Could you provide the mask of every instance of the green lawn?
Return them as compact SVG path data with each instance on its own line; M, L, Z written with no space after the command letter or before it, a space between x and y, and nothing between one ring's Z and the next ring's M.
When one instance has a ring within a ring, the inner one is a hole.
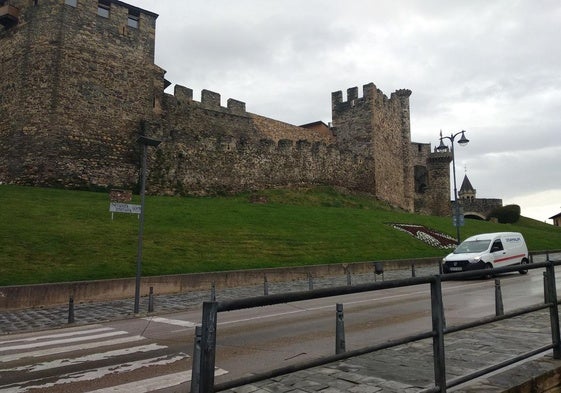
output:
M196 198L176 197L146 197L143 257L143 275L154 275L239 269L411 258L445 255L446 251L432 247L387 225L392 222L419 224L455 236L456 232L449 217L420 216L393 209L371 198L341 194L328 187L301 191L276 190L259 193L267 199L267 203L250 203L249 194L232 197ZM129 277L135 274L139 222L136 215L118 214L111 220L108 193L100 193L2 185L0 189L0 285L6 285ZM523 217L517 225L468 220L462 230L462 237L483 232L518 230L523 233L531 250L561 249L561 229ZM132 203L141 203L136 195Z

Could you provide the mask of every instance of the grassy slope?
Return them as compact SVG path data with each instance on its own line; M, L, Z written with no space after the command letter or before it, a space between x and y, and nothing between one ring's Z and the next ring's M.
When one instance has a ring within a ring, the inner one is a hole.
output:
M394 210L370 198L339 194L329 188L297 192L281 190L263 192L269 202L265 204L248 203L248 196L204 198L147 197L144 232L143 275L152 275L267 267L346 262L414 257L439 256L445 253L390 227L387 222L420 224L456 236L449 217L421 216ZM135 276L138 220L136 215L118 214L111 221L108 194L10 186L0 186L0 285L97 279ZM515 226L468 220L462 230L462 237L483 232L516 230L523 233L531 250L561 249L561 229L523 217Z

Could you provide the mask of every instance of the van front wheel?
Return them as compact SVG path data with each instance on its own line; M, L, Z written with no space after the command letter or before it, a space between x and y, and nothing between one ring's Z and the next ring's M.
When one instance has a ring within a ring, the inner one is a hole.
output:
M486 263L484 268L486 272L484 273L486 273L484 277L487 279L491 279L493 276L492 272L491 272L493 269L493 265L490 263Z
M523 260L522 258L521 265L525 265L529 264L529 263L528 259L524 258ZM528 273L528 269L523 269L519 270L519 273L524 275Z

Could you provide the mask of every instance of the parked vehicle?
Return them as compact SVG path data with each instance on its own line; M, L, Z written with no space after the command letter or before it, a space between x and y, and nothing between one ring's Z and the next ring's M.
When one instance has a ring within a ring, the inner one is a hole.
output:
M494 269L492 268L519 264L523 265L529 263L528 250L524 238L521 233L515 232L496 232L476 235L468 238L459 245L454 251L443 259L443 272L448 273L466 271L478 269ZM519 274L526 274L528 269L521 269Z

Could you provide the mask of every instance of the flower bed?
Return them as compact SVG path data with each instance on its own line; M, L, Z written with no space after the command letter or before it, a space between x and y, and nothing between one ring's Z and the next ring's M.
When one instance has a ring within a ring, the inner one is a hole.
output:
M457 244L457 240L454 238L448 235L417 224L409 224L391 223L390 225L396 229L409 234L422 241L436 248L447 249L455 248Z

